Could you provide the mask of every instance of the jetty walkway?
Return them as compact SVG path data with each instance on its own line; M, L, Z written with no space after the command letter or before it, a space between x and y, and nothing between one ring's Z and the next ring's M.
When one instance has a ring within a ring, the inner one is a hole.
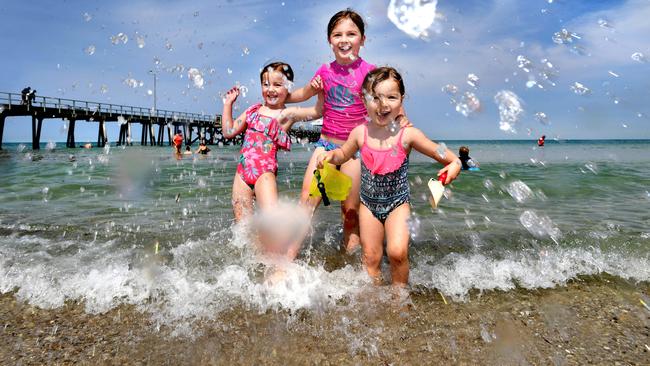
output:
M131 124L141 124L140 144L155 146L171 145L174 130L182 130L186 145L190 145L200 139L205 139L208 144L241 144L242 135L229 139L224 139L221 128L221 115L213 115L182 112L96 102L41 96L37 96L29 103L23 102L21 94L0 92L0 150L2 149L3 133L7 117L32 116L32 149L36 150L40 149L40 138L44 119L62 119L68 121L66 147L75 148L75 126L77 121L84 121L98 124L97 147L104 147L108 142L106 123L119 123L120 130L116 145L129 145L133 142L131 134ZM312 141L317 141L321 129L298 129L290 131L291 138L296 141L306 138Z

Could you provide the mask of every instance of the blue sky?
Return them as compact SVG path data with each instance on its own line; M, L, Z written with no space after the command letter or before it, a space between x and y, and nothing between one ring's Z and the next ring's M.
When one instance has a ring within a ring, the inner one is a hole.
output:
M388 0L358 1L260 1L256 0L204 1L4 1L0 6L0 29L4 51L0 61L0 91L18 92L27 85L38 90L38 95L149 107L153 106L153 77L148 70L157 70L157 107L163 109L212 114L221 113L221 93L239 82L250 90L239 103L240 109L260 99L258 71L269 60L283 60L293 65L298 86L307 82L321 64L333 59L326 40L326 24L335 12L352 5L367 21L367 42L360 55L373 64L394 66L404 74L407 96L405 107L411 121L434 140L467 139L525 139L544 134L551 138L650 138L650 41L650 1L546 0L441 0L437 2L436 19L427 40L412 38L397 28L387 17ZM516 116L515 132L500 129L500 115L494 96L503 89L517 94L524 112ZM10 117L5 125L4 141L30 141L30 120ZM65 141L64 123L60 120L46 120L41 141ZM482 107L467 117L455 110L464 92L473 92ZM96 141L96 124L78 123L76 141ZM553 34L564 29L574 34L571 44L554 43ZM188 69L196 68L203 74L204 86L198 89L188 77ZM587 95L578 95L570 88L578 82L591 90ZM517 56L522 56L531 62L528 72L518 66ZM124 32L129 41L113 44L110 38ZM109 141L117 140L117 125L111 124L108 131ZM445 85L455 85L458 91L454 96L442 90ZM466 82L469 73L480 78L475 87ZM133 88L124 82L132 78L143 85ZM547 115L547 123L538 122L539 112ZM636 52L646 56L636 61L631 56ZM135 127L134 136L139 136L139 127ZM551 79L544 80L544 71Z

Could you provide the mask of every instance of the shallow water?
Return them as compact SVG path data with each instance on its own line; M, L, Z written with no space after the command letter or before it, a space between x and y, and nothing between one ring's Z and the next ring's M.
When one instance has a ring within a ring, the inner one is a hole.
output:
M192 334L191 324L200 319L217 319L220 313L242 306L253 314L269 311L325 310L352 307L374 290L359 263L358 255L346 256L340 253L341 228L337 204L317 211L312 237L306 242L297 262L288 269L285 281L275 287L264 284L265 269L251 247L245 228L233 228L230 195L238 151L236 147L214 148L212 156L175 159L168 148L131 146L89 150L58 148L34 152L19 144L4 144L0 160L0 293L15 291L15 297L42 308L59 308L68 300L82 300L88 313L101 313L129 303L150 314L158 324L174 324ZM527 141L446 141L455 152L462 143L470 146L471 156L481 163L481 171L462 173L436 211L428 205L426 182L440 168L421 155L412 154L410 175L412 204L411 285L418 291L438 291L455 301L470 301L472 291L546 288L561 285L580 276L606 274L634 283L650 280L650 141L588 141L550 142L542 149ZM278 183L281 197L295 203L311 147L298 145L289 153L281 153Z

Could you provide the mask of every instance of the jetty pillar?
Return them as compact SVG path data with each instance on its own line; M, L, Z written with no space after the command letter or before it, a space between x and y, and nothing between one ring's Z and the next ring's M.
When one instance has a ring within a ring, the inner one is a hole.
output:
M125 145L126 143L127 126L128 122L127 123L121 124L117 142L117 146Z
M40 139L43 119L42 117L38 117L34 115L32 115L32 149L35 150L39 150L40 148Z
M74 134L75 127L76 121L74 118L70 118L72 119L69 119L67 136L66 147L71 148L75 148L76 146Z
M105 120L100 118L99 123L98 134L97 143L97 147L103 147L105 146L108 139L107 138L106 130L105 125Z
M168 123L167 125L168 139L168 146L171 146L172 144L172 136L173 138L171 127Z
M3 115L0 115L0 150L2 150L3 130L4 132L5 118L7 118Z
M158 126L157 145L159 146L163 146L164 136L164 128L163 124L159 124Z

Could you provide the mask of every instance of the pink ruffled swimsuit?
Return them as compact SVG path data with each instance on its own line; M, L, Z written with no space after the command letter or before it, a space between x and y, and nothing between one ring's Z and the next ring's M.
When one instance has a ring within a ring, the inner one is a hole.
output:
M261 104L257 103L246 110L246 120L247 126L241 150L241 154L237 168L237 173L251 189L254 189L255 184L261 175L268 172L277 174L278 163L277 162L277 152L278 148L289 150L291 145L289 136L281 127L277 119L262 115L258 112Z

